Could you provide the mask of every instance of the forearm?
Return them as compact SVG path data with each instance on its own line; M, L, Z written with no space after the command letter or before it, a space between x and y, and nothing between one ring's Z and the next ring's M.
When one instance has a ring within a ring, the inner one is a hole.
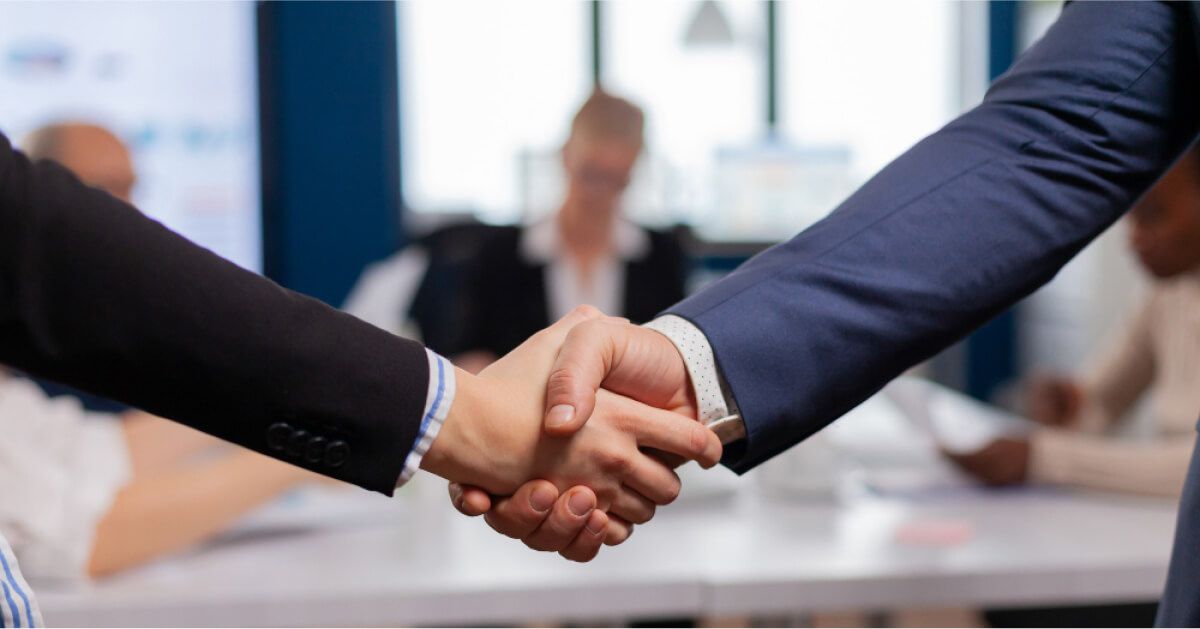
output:
M1152 340L1153 308L1157 297L1152 297L1142 307L1113 344L1107 347L1093 370L1084 377L1081 388L1083 393L1082 417L1079 426L1085 430L1096 432L1112 425L1126 415L1153 383L1156 372L1155 352Z
M140 411L132 411L122 415L123 427L134 477L138 478L172 469L176 469L196 455L222 443L215 438L190 428Z
M1049 483L1097 489L1176 497L1180 495L1192 453L1194 440L1190 438L1174 438L1143 442L1049 430L1037 432L1031 440L1031 453L1029 475L1031 482Z
M1058 24L993 87L984 103L898 158L824 220L796 238L751 260L737 271L668 311L693 321L707 336L747 424L746 453L727 462L742 472L811 435L864 400L909 367L933 355L1049 280L1072 256L1125 212L1195 138L1200 107L1193 79L1197 72L1187 5L1078 3L1067 6Z
M271 499L298 482L313 476L303 470L251 452L240 451L208 464L194 466L137 480L121 490L111 508L98 525L88 570L92 576L108 574L193 545L211 537L251 509Z

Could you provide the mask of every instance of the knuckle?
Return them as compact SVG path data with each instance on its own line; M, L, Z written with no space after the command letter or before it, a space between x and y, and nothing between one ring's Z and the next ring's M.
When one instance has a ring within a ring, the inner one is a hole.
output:
M613 484L609 484L594 490L597 496L597 508L601 510L608 510L612 505L617 503L621 490L620 486Z
M573 310L573 314L590 319L598 318L604 316L604 313L599 309L589 304L577 305Z
M513 514L506 514L509 521L510 529L525 533L534 530L538 525L544 521L545 516L532 511L532 508L527 508Z
M596 318L583 322L572 331L577 331L580 335L589 335L603 329L605 325L605 320L602 318Z
M611 477L622 478L626 478L633 470L633 460L625 453L618 450L605 450L598 453L599 464L602 470Z
M566 395L571 392L573 383L576 379L575 370L571 364L566 364L553 370L547 380L547 391L550 396L561 395Z

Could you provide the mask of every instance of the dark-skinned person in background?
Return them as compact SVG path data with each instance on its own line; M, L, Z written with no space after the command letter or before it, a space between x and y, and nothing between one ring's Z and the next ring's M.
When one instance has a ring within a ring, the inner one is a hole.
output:
M1195 439L1196 410L1200 407L1200 304L1200 150L1194 147L1147 194L1129 215L1130 244L1144 269L1156 280L1149 296L1089 372L1079 377L1041 375L1031 379L1027 392L1028 416L1044 426L1026 438L1000 438L974 453L947 455L957 464L989 485L1045 483L1178 497L1182 489ZM1152 438L1145 440L1101 434L1128 419L1139 401L1149 395Z

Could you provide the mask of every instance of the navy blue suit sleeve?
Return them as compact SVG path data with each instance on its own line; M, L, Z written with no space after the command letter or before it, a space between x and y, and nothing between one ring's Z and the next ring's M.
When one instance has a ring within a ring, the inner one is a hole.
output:
M795 238L752 259L734 273L669 310L692 321L705 332L748 426L746 446L728 451L725 463L742 472L804 439L860 403L907 368L933 355L1048 281L1076 253L1129 209L1197 136L1197 60L1186 3L1079 3L1068 5L1049 33L994 84L981 104L912 148L875 176L825 219Z

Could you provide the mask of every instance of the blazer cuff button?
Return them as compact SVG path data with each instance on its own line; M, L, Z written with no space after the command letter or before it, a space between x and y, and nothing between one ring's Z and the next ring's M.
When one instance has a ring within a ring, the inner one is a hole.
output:
M337 468L344 465L349 455L349 446L343 441L338 440L330 443L325 450L324 457L324 461L325 465L331 468Z
M311 464L315 464L320 463L325 452L327 441L325 438L317 436L309 440L304 455L305 461Z
M280 451L284 449L292 435L293 429L286 423L278 422L269 426L267 430L267 444L270 450L276 451Z

